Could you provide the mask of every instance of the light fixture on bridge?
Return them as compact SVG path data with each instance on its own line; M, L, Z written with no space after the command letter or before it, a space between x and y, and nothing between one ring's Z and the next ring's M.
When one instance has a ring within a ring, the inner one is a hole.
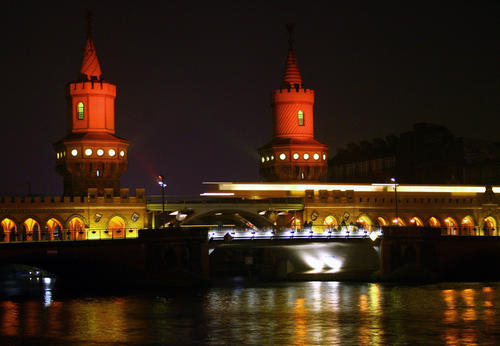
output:
M263 211L259 211L258 214L261 215L265 215L266 214L266 210L261 210Z
M174 216L178 215L179 213L179 211L177 210L175 211L174 211L170 213L169 214L169 215Z
M102 214L98 213L96 213L94 217L94 220L96 223L100 221L102 217Z

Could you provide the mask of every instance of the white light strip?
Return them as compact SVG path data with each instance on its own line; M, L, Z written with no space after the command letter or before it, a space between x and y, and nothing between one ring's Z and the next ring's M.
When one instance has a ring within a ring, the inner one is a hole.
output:
M222 182L218 184L219 190L224 191L288 191L325 190L329 191L336 190L344 191L351 190L361 192L371 192L394 191L393 184L384 185L362 184L278 184L265 184L243 183L232 183ZM485 193L485 186L461 186L451 185L447 186L431 185L398 185L397 192L410 192L433 193ZM493 187L494 193L500 193L500 187Z
M234 196L235 194L236 193L222 192L204 192L206 193L201 193L200 196Z

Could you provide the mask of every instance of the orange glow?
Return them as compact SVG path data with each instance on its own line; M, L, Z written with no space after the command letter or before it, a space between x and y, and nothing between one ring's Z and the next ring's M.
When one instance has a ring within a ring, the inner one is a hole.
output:
M377 220L379 226L387 226L388 224L386 220L382 217L378 217Z
M25 229L26 235L26 240L30 241L34 240L32 239L39 240L40 238L40 227L37 221L31 218L27 218L23 224Z
M85 225L83 221L79 218L77 217L73 217L68 224L68 229L70 233L70 239L86 239L85 229Z
M356 223L361 225L361 229L362 228L366 230L370 229L371 225L371 220L366 216L360 216L356 221Z
M52 218L48 220L46 226L47 226L47 230L49 233L49 238L50 240L54 240L54 234L58 226L59 228L58 230L60 235L58 236L61 236L63 229L62 225L57 219L53 218Z
M484 219L483 228L482 226L484 235L488 235L493 236L498 235L498 233L496 221L493 217L489 216Z
M430 227L441 227L441 225L438 219L434 217L430 217L432 218L429 218L428 223Z
M113 238L123 238L125 235L125 224L124 220L120 217L118 216L114 216L110 221L108 225L108 230Z
M2 310L4 311L2 320L1 329L1 334L5 335L14 336L18 334L19 322L19 308L18 304L11 301L4 301L2 304Z
M324 225L328 227L333 227L338 225L337 221L335 217L331 215L330 215L326 217L324 221Z
M1 226L3 230L4 237L3 241L8 243L11 239L15 240L15 237L17 233L17 228L15 222L10 219L6 218L2 220L1 225Z
M421 219L417 217L413 217L410 221L411 225L413 225L419 227L423 227L424 225L424 224Z
M403 218L398 217L397 219L395 218L392 220L393 224L400 226L406 226L405 222L401 219Z

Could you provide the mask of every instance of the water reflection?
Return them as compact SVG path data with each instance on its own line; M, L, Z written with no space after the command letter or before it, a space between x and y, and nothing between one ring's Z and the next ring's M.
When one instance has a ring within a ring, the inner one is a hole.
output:
M315 282L276 284L255 287L214 287L204 290L185 291L181 290L167 293L163 296L138 295L60 298L50 283L40 282L39 298L31 296L14 300L7 298L0 302L0 337L30 338L31 342L48 343L81 343L90 340L98 344L113 343L152 344L323 344L334 345L357 344L369 345L434 343L451 345L472 344L493 344L500 331L498 317L500 284L448 284L443 288L438 285L418 286L387 286L371 283Z

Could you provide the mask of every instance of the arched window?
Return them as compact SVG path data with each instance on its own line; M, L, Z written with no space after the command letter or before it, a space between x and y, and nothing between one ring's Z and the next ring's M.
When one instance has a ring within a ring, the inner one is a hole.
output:
M304 126L304 114L302 110L299 110L298 113L298 125L300 126Z
M77 107L78 115L78 120L83 120L84 118L84 112L85 114L84 108L84 104L83 102L79 102Z

